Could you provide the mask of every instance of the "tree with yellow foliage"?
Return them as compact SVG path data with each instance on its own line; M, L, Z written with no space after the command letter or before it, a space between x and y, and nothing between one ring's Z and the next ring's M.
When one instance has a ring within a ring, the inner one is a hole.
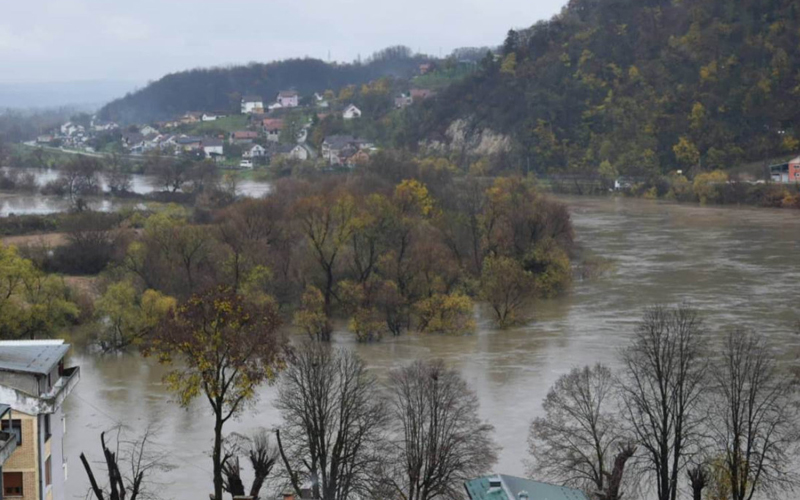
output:
M106 291L95 303L95 314L99 322L100 334L97 340L99 347L104 351L117 351L126 349L130 345L141 342L144 336L153 329L166 314L176 306L176 301L171 297L166 296L157 291L149 289L140 294L131 281L121 281L110 285Z
M194 295L172 311L159 324L144 346L143 353L173 367L164 379L170 390L175 393L181 405L187 407L199 396L204 396L214 413L214 443L212 455L215 500L223 500L223 474L222 439L224 425L243 411L246 406L257 398L256 389L265 382L273 382L285 365L286 341L279 332L280 316L273 301L249 301L228 288L219 287L200 295Z

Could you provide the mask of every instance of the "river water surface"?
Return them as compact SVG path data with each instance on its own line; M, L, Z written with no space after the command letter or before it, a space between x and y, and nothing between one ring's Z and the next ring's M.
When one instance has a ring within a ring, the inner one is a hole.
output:
M358 345L344 332L335 341L358 351L381 378L389 370L417 359L440 357L460 371L479 396L482 416L494 425L500 454L496 472L519 475L525 472L528 427L532 419L541 414L541 403L552 382L573 367L599 362L617 365L618 352L628 341L644 307L657 303L692 302L709 322L723 326L754 324L784 347L785 361L794 363L800 350L800 338L791 332L800 314L798 295L800 279L800 218L795 212L760 209L714 208L656 203L636 199L568 199L579 241L593 252L616 262L613 270L602 278L576 283L568 295L536 304L534 323L520 328L500 332L481 316L477 333L462 337L408 335L371 345ZM170 474L164 498L205 499L211 489L210 457L212 422L206 403L198 400L188 411L175 406L161 381L164 368L136 356L104 357L75 354L72 361L81 366L82 381L67 402L68 497L84 497L88 484L78 458L80 451L99 459L99 433L119 422L139 430L154 420L162 427L158 445L171 453L178 468ZM273 405L275 387L261 389L260 400L238 421L229 423L228 431L246 431L258 426L271 427L279 424L279 416Z
M0 216L34 214L41 215L67 211L71 208L69 198L62 196L46 196L39 194L16 192L1 192L0 197ZM92 196L86 198L89 206L92 210L108 212L126 207L137 206L141 204L142 200L130 198ZM162 187L154 176L138 174L131 174L131 192L142 195L162 190ZM236 191L239 196L252 197L261 197L269 191L270 183L251 180L243 180L237 184ZM3 172L33 173L39 187L57 179L60 171L53 169L22 169L7 167L2 167ZM101 187L105 192L107 188L104 176L100 174Z

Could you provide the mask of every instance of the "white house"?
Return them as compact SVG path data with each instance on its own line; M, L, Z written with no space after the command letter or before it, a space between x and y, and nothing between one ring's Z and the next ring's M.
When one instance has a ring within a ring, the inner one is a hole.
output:
M72 122L67 122L60 127L61 134L65 136L70 136L85 132L84 131L84 127L76 124Z
M0 341L0 404L11 406L11 417L2 419L2 431L16 435L16 448L2 467L3 497L19 497L23 499L50 500L64 500L66 496L65 486L67 465L63 439L66 428L63 406L65 400L76 386L80 378L79 367L66 367L64 359L70 347L61 340L33 340L29 341ZM72 455L79 450L70 450Z
M350 103L345 109L342 115L345 120L360 118L362 114L361 110L354 105Z
M244 150L243 154L243 158L258 158L266 156L266 149L262 146L258 144L254 144Z
M153 127L149 125L144 125L139 128L139 133L143 135L143 136L147 136L153 134L157 134L158 130Z
M250 95L243 97L241 101L241 113L243 114L262 113L264 109L264 105L263 100L261 97Z
M214 159L222 157L224 154L224 150L223 141L215 138L203 138L201 142L203 151L208 158L212 158Z
M262 121L262 128L266 136L267 141L274 142L279 142L282 129L283 129L284 123L282 119L275 119L267 118Z
M291 160L304 161L310 158L310 154L307 148L300 144L296 145L279 145L274 148L273 157L282 157Z
M203 113L201 117L201 121L206 122L216 121L216 120L222 116L212 113Z
M290 158L297 160L304 161L310 158L310 154L307 148L302 145L298 144L293 147L289 154Z
M284 108L291 108L299 106L299 95L296 91L292 90L288 90L286 91L280 91L277 96L276 101L277 104Z

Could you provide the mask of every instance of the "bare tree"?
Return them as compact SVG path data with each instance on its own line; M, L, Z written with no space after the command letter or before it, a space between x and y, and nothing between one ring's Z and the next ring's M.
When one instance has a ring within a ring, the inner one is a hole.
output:
M110 431L115 434L115 441L109 445L114 447L113 452L106 440L106 432L101 433L100 439L104 457L105 474L108 478L108 484L103 485L99 483L90 463L83 452L80 458L88 477L91 487L88 497L98 500L143 500L159 498L156 491L158 473L171 471L173 467L168 463L166 453L156 453L151 450L155 434L152 428L148 427L140 438L132 440L124 440L121 426Z
M344 500L364 494L372 487L371 477L379 462L378 451L385 434L386 412L376 381L367 372L364 362L350 350L334 349L325 344L309 342L300 347L283 375L276 406L280 409L284 422L277 432L279 449L292 486L300 497L302 482L311 481L314 498L325 500Z
M678 480L688 461L697 450L701 417L698 410L707 366L704 349L704 328L695 311L686 305L672 309L656 306L647 310L637 328L632 345L622 353L623 369L621 388L623 413L643 453L643 472L650 476L659 500L675 500L679 489Z
M384 480L392 497L408 500L429 500L437 498L462 498L463 482L484 473L496 462L496 445L491 437L493 427L479 419L477 396L455 370L446 368L441 360L427 362L419 361L391 373L389 387L391 416L393 423L394 437Z
M223 486L225 490L235 496L245 496L245 487L241 477L241 470L238 457L243 454L248 460L253 470L254 479L250 489L249 496L255 499L259 498L261 488L277 463L279 456L278 448L271 443L268 431L262 427L249 436L234 433L227 439L228 449L223 460L223 474L225 478Z
M703 491L710 482L710 477L706 468L702 465L698 465L691 468L687 471L689 482L692 492L692 496L693 500L702 500L703 495Z
M606 473L607 480L603 488L596 493L597 500L619 500L623 497L623 493L622 489L625 469L628 462L635 455L637 448L633 443L629 442L619 444L617 453L614 459L612 469L610 473Z
M778 366L774 350L762 335L741 328L731 331L725 338L721 358L714 366L712 373L717 396L713 406L710 430L723 461L730 485L731 500L750 500L757 494L775 494L793 491L800 483L793 466L800 441L800 420L797 415L796 398L798 386L796 377Z
M545 398L543 405L545 414L532 422L529 438L529 449L534 458L534 462L529 473L532 477L542 476L566 484L592 491L603 491L607 485L607 477L612 470L616 445L621 442L622 434L613 410L615 406L614 395L614 378L610 369L603 365L598 364L592 367L575 368L558 379Z

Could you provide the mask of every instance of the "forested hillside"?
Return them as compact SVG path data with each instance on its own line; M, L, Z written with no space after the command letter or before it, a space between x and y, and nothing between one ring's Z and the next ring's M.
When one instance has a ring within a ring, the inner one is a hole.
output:
M800 129L795 125L800 115L800 33L798 22L800 8L796 0L571 0L560 16L507 36L501 58L486 57L476 75L454 86L421 109L412 110L406 120L410 145L421 139L442 139L453 120L466 118L475 132L488 128L514 137L516 161L540 172L601 172L646 176L679 168L701 170L731 167L743 161L764 159L800 151Z
M221 68L199 69L170 74L138 91L110 103L103 107L99 113L102 118L126 123L151 121L170 118L191 111L239 111L241 96L251 94L262 96L266 99L272 99L278 91L293 88L305 96L328 89L336 89L351 84L360 84L386 76L409 77L427 57L413 56L407 47L391 47L375 54L364 63L342 64L330 64L317 59L295 59L265 64L254 64Z

